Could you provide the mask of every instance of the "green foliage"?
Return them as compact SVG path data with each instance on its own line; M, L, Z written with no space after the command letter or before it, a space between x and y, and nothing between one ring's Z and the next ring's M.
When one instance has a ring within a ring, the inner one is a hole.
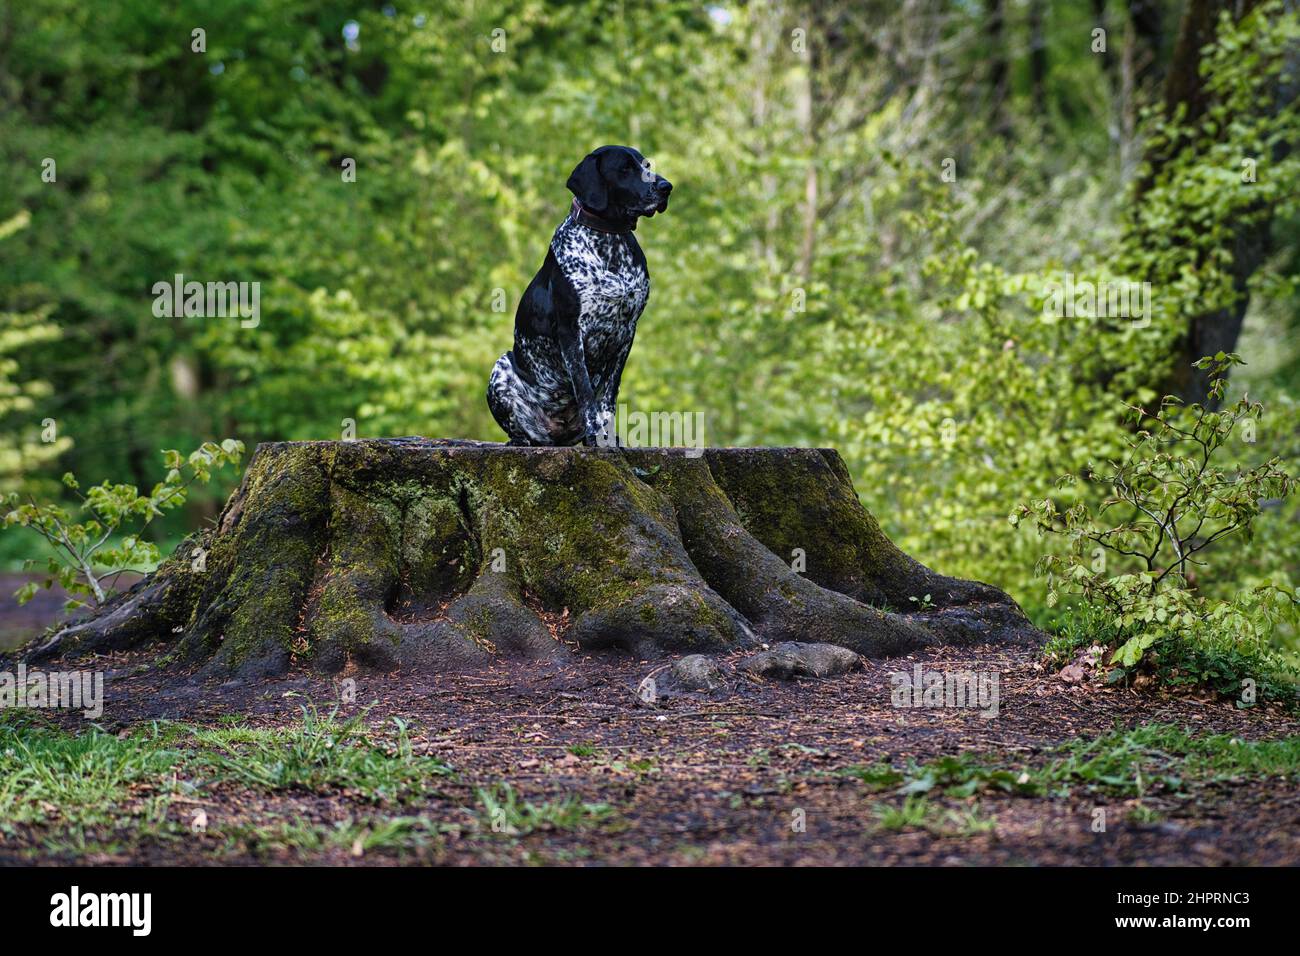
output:
M533 803L523 799L508 782L489 788L480 788L476 791L480 806L480 824L485 831L515 836L523 836L542 829L561 830L573 830L594 824L612 813L612 808L606 804L584 802L575 796L538 803Z
M1104 608L1083 601L1068 608L1068 612L1060 619L1053 634L1044 647L1043 654L1048 661L1058 666L1063 666L1073 661L1080 652L1095 646L1100 648L1113 647L1122 642L1118 639L1119 631L1111 617Z
M988 791L1033 794L1037 789L1031 780L1019 773L1003 769L991 769L981 765L964 756L943 756L922 766L909 776L900 792L905 794L926 793L937 789L949 796L966 797Z
M348 817L327 825L305 821L277 821L271 824L235 823L221 826L216 834L224 840L224 853L247 852L260 857L271 857L289 850L302 854L341 849L358 858L375 851L395 851L401 854L417 852L439 845L441 825L427 818L408 816Z
M1300 154L1290 147L1300 126L1300 104L1294 95L1295 48L1300 42L1300 17L1280 0L1267 0L1234 22L1231 10L1221 10L1215 40L1202 51L1201 73L1205 82L1204 114L1191 121L1184 109L1151 125L1146 155L1162 161L1158 176L1147 163L1137 173L1142 199L1131 206L1121 247L1124 269L1154 282L1166 317L1175 320L1237 302L1248 291L1236 286L1231 268L1237 239L1246 227L1268 217L1289 217L1296 211L1297 195L1293 185L1300 170ZM1282 297L1294 291L1295 277L1267 271L1259 277L1254 291Z
M876 804L873 808L877 828L886 831L913 829L924 829L933 836L967 838L996 830L996 821L982 815L978 806L951 808L943 808L931 803L927 797L912 794L907 796L897 805L882 803Z
M903 808L891 808L891 819L899 826L921 826L928 817L928 798L941 796L964 799L986 793L1067 798L1078 792L1139 798L1157 789L1170 793L1252 777L1276 778L1282 781L1300 780L1300 736L1251 742L1227 735L1195 736L1187 730L1170 724L1150 724L1130 729L1119 729L1095 738L1070 741L1050 752L1045 760L1017 765L996 754L946 755L924 763L912 762L900 771L881 765L847 768L838 774L862 780L874 792L889 791L906 798Z
M1187 729L1165 724L1152 724L1132 729L1121 729L1090 741L1076 741L1069 744L1038 773L1046 785L1058 787L1081 785L1089 790L1139 797L1157 785L1174 792L1192 785L1205 785L1233 781L1245 776L1274 777L1286 782L1300 778L1300 737L1249 741L1227 735L1193 736Z
M155 727L120 737L92 727L75 737L20 714L17 718L0 721L0 832L9 832L13 823L53 824L74 829L113 822L117 806L126 801L135 785L162 781L183 757L178 750L164 745ZM152 808L155 818L164 814L167 797Z
M24 419L36 411L52 392L52 386L47 381L23 379L18 356L25 355L31 348L59 339L61 329L49 319L54 307L48 305L18 307L0 298L0 493L12 492L28 476L46 466L71 446L68 438L57 436L57 428L49 441L35 439L31 426ZM28 227L31 220L30 213L24 209L5 220L0 220L0 242L6 241ZM21 289L23 298L31 297L31 291Z
M1267 631L1243 640L1241 633L1216 621L1194 632L1191 640L1167 639L1156 643L1152 649L1154 671L1164 685L1204 688L1234 702L1240 708L1250 707L1259 701L1276 701L1296 707L1300 672L1292 658L1280 654L1267 641ZM1248 624L1253 620L1248 612L1239 618ZM1248 592L1247 600L1260 598L1255 592Z
M845 768L840 775L858 779L875 791L892 790L902 796L916 796L928 794L942 794L949 797L966 798L987 792L999 792L1012 794L1035 795L1041 792L1042 785L1023 772L991 767L983 757L975 755L946 755L925 763L912 762L901 770L882 764Z
M924 827L931 819L934 809L925 797L910 794L898 805L880 804L874 810L878 827L883 830L899 830Z
M368 711L363 709L346 720L339 720L338 706L322 717L314 705L303 705L299 724L287 732L245 734L236 729L194 729L193 740L201 749L199 761L221 776L268 791L295 790L323 793L343 789L378 804L412 799L426 792L432 779L450 774L450 768L434 757L415 755L412 749L405 722L394 717L394 740L387 745L371 740L365 722Z
M172 449L162 452L167 475L144 495L133 485L104 482L81 494L79 483L70 472L63 475L63 484L82 501L80 509L90 517L77 523L70 512L57 503L20 502L19 494L13 491L5 500L10 509L4 516L4 527L30 527L55 550L47 562L46 589L58 582L68 593L91 595L95 604L102 604L111 593L105 586L106 579L129 569L156 564L160 558L157 547L140 536L154 519L183 505L193 484L207 484L216 468L238 465L245 447L239 441L228 439L219 444L207 442L187 457ZM30 600L39 586L33 581L17 592L20 603ZM68 607L77 607L81 602L72 600Z
M883 790L900 785L904 779L903 773L886 763L876 763L868 765L856 765L847 767L840 771L840 775L859 780L872 790Z
M1073 495L1074 504L1062 511L1051 497L1021 506L1010 516L1012 525L1028 522L1041 534L1064 539L1066 550L1042 557L1038 569L1048 577L1048 603L1054 605L1062 588L1081 597L1095 642L1113 648L1111 663L1132 671L1157 647L1165 652L1161 673L1177 670L1176 683L1189 683L1201 677L1220 690L1243 677L1237 667L1248 662L1264 668L1251 675L1273 685L1281 663L1267 659L1266 640L1279 620L1292 624L1300 618L1300 601L1289 586L1267 583L1223 600L1212 600L1196 588L1198 575L1210 576L1209 560L1219 542L1234 536L1248 539L1266 501L1281 504L1298 486L1277 455L1250 467L1226 457L1246 426L1250 443L1263 413L1262 405L1244 396L1228 409L1215 410L1226 388L1226 370L1241 361L1239 356L1220 353L1199 363L1212 371L1211 403L1186 406L1169 396L1153 411L1130 405L1136 428L1124 456L1089 466L1082 477L1065 476L1062 487L1090 484L1100 492ZM1180 641L1197 650L1177 651ZM1084 635L1076 629L1068 642Z

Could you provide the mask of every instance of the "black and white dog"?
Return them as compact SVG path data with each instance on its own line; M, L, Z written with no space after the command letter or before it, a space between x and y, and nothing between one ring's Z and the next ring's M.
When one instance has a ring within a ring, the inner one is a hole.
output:
M638 150L621 146L604 146L584 157L566 182L575 198L569 215L555 232L542 267L526 289L515 314L514 347L496 362L489 380L487 400L497 422L515 445L613 445L612 427L621 375L650 289L646 260L634 235L638 218L666 211L672 184L654 172Z

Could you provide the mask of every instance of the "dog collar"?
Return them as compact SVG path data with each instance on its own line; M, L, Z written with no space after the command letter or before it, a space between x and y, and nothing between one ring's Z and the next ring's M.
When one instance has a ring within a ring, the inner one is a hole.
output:
M627 234L635 231L635 224L630 227L620 226L609 220L597 215L584 207L575 196L573 201L571 214L577 223L597 231L613 234Z

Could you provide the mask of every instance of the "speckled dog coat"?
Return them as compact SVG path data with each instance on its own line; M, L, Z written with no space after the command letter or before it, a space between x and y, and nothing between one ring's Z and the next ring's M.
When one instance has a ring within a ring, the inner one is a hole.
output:
M613 443L612 427L621 375L651 289L646 261L634 233L636 217L665 210L671 185L651 172L638 152L622 147L606 147L588 157L569 180L576 194L570 213L554 233L543 265L526 290L516 313L513 348L498 359L490 375L487 396L492 413L513 444L558 445ZM636 159L636 178L646 181L649 189L620 189L615 155L614 170L602 169L599 159L606 150L624 150ZM605 198L603 214L594 213L584 202L580 172L594 160Z

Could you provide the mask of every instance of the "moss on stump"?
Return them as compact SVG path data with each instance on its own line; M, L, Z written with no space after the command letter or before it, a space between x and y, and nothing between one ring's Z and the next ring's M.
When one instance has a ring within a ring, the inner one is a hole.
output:
M841 458L831 449L762 448L710 449L695 458L682 449L519 448L489 443L404 438L345 442L285 442L260 445L214 529L186 541L155 573L84 621L64 627L32 646L32 659L118 650L153 642L213 675L277 675L299 662L330 673L351 665L383 669L471 667L502 656L557 660L577 650L623 649L636 655L728 651L767 642L807 640L839 645L868 656L889 656L940 642L1037 641L1040 636L1009 597L992 586L941 576L898 550L859 502ZM929 594L931 606L909 601Z

